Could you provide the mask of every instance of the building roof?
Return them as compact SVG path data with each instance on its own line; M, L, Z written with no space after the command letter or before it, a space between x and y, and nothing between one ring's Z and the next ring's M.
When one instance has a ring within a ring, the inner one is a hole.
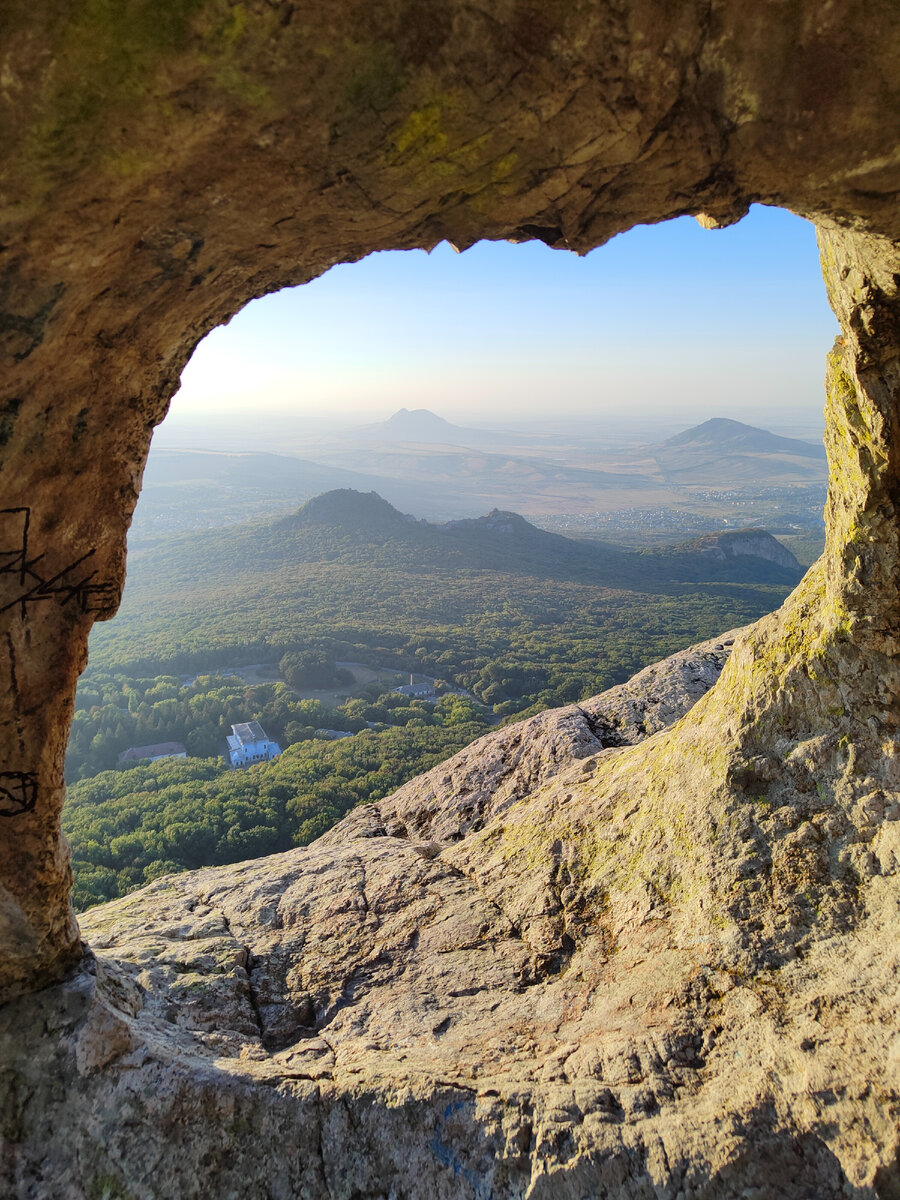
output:
M179 742L167 742L163 743L128 748L117 756L119 762L178 755L186 755L187 751L185 745Z
M252 721L243 723L233 724L232 727L233 734L242 745L269 740L267 735L258 721Z

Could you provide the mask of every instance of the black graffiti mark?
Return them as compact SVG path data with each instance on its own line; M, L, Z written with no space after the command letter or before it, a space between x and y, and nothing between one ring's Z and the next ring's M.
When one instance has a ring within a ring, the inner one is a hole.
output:
M36 775L30 772L0 772L0 817L14 817L33 811L37 803L38 787Z
M26 616L28 604L51 599L64 606L74 602L82 612L102 612L110 608L110 603L115 597L114 585L93 582L98 574L96 570L84 573L84 569L96 552L92 549L48 578L36 569L45 555L41 554L28 559L28 542L31 511L27 506L0 510L0 577L15 577L18 593L0 606L0 614L19 605L22 617Z
M30 509L25 507L0 510L0 518L6 518L0 525L0 574L18 574L20 585L24 585L27 553L28 535L30 520Z

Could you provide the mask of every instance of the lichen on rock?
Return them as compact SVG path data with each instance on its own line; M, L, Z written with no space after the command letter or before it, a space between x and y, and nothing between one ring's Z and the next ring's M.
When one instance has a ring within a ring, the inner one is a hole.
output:
M860 1L518 6L480 9L460 0L309 3L132 0L121 6L10 5L4 14L0 306L0 589L2 593L0 923L4 1188L12 1196L330 1195L335 1196L894 1196L900 1186L896 1020L900 787L897 569L900 564L899 15ZM534 238L583 253L633 225L692 213L714 228L737 220L753 201L782 205L817 222L826 285L843 332L828 361L826 442L831 470L825 555L780 610L739 635L718 683L685 712L712 672L708 651L695 679L662 668L631 688L507 731L348 822L316 846L271 860L163 881L86 919L87 958L69 907L69 866L59 831L65 742L92 621L113 615L124 576L125 538L150 440L196 341L252 298L380 249ZM650 700L663 677L681 681Z
M162 878L140 892L85 913L82 925L95 953L70 981L0 1009L9 1186L40 1172L50 1195L69 1185L72 1158L80 1160L77 1194L89 1195L96 1178L131 1195L147 1161L157 1165L133 1195L193 1195L198 1172L217 1194L255 1195L278 1179L279 1195L383 1194L388 1180L398 1196L569 1195L573 1172L581 1194L636 1194L657 1186L722 1197L751 1185L768 1194L836 1196L871 1183L896 1137L893 1001L900 964L893 929L900 850L900 810L869 794L841 821L814 790L802 812L770 791L778 773L758 760L719 795L719 804L660 785L654 772L665 763L677 785L678 735L728 659L728 638L683 652L583 706L549 713L492 734L386 800L359 808L314 845L259 861ZM841 843L870 864L867 913L811 913L797 894L835 897L832 862ZM800 775L841 759L841 749L826 738L794 748L788 760ZM598 715L632 732L632 744L603 747ZM519 737L523 750L492 790L503 754ZM114 1098L127 1089L127 1132ZM724 758L704 764L738 777ZM737 631L735 655L753 631Z

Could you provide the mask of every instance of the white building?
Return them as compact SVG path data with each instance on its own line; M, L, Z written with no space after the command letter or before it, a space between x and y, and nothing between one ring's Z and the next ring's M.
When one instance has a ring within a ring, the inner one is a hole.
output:
M232 767L238 768L273 759L281 753L279 744L269 739L259 722L252 721L232 725L232 735L227 735L228 755Z
M412 672L410 675L410 683L393 689L395 693L411 698L430 698L435 696L433 682L427 681L416 683Z

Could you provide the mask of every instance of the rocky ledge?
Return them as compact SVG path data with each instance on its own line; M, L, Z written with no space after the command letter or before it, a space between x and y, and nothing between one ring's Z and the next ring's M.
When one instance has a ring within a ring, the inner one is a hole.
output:
M0 1008L0 1184L7 1197L153 1200L186 1197L471 1198L860 1198L899 1196L898 1141L900 942L897 938L900 811L863 813L874 835L856 856L869 864L854 920L827 922L820 937L784 935L804 925L794 908L763 942L720 915L700 852L662 812L655 842L660 860L681 837L686 877L664 886L635 853L633 828L648 829L655 798L644 782L640 802L620 803L601 780L628 776L633 755L661 738L716 681L741 631L674 656L601 696L492 733L380 803L359 808L316 844L267 859L164 878L125 899L88 911L81 924L91 949L68 981ZM825 868L820 814L799 815L768 801L769 875L787 892L815 897ZM740 811L715 834L723 875L753 883Z

